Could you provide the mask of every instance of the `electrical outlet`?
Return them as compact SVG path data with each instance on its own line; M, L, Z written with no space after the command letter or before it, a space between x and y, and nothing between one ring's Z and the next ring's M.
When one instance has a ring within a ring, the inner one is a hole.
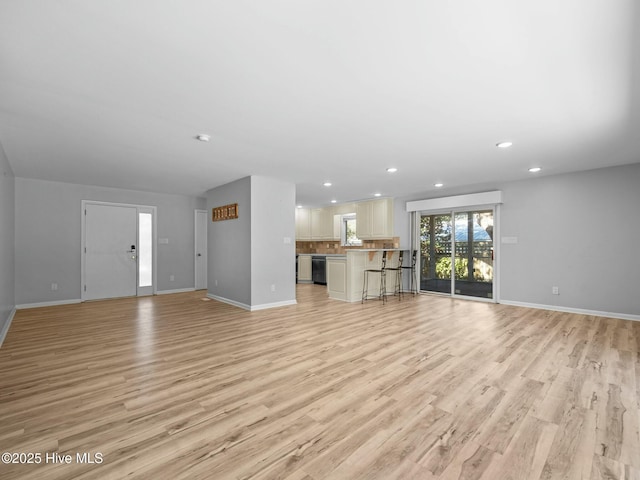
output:
M52 283L51 286L51 291L57 291L58 289L58 284L56 283Z
M172 281L174 281L175 280L175 276L174 275L170 275L170 276L169 280Z
M559 287L557 286L553 286L552 289L552 294L555 295L559 295Z
M216 280L218 279L214 280L214 286L216 286L217 288L218 284L218 280Z
M277 285L273 284L271 286L271 292L275 292L276 290L276 286Z

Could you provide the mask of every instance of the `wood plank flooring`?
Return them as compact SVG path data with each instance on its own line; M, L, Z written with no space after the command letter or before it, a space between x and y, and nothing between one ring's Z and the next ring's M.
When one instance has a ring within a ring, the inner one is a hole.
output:
M1 479L183 479L392 480L475 479L490 480L609 479L640 480L640 322L530 309L424 295L397 300L351 304L328 300L324 287L298 285L298 305L250 313L218 302L203 300L204 292L106 301L18 311L0 353L0 452L41 454L40 464L0 464ZM54 460L51 454L71 455L70 465ZM98 460L102 463L80 463L77 454Z

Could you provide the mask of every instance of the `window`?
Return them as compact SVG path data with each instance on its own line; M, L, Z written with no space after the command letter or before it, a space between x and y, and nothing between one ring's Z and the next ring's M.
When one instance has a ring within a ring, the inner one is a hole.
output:
M138 240L138 287L145 287L152 286L153 252L153 241L152 218L152 214L148 213L139 213L138 230L139 239Z
M342 228L341 237L343 246L358 246L362 245L362 240L356 237L356 214L348 214L342 216Z

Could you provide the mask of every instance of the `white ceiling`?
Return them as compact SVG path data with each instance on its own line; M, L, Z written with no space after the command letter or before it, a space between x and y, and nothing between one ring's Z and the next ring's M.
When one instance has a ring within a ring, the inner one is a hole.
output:
M640 2L632 0L460 0L456 1L302 0L3 0L0 4L0 140L16 176L199 196L209 189L249 175L268 175L296 183L299 204L317 205L368 198L375 192L398 197L433 190L437 180L450 187L529 177L528 167L541 166L545 175L640 162ZM494 145L503 139L515 142L511 149L501 150ZM209 144L193 139L200 133L212 135ZM384 171L390 165L400 169L393 176ZM326 179L334 183L329 189L321 185Z

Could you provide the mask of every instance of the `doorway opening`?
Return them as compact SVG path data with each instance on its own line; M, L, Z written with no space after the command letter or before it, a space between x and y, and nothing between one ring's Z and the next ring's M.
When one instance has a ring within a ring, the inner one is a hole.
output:
M208 247L207 242L207 210L195 210L195 230L194 234L195 238L195 258L194 262L195 280L195 290L205 290L208 288L207 271L207 251Z

